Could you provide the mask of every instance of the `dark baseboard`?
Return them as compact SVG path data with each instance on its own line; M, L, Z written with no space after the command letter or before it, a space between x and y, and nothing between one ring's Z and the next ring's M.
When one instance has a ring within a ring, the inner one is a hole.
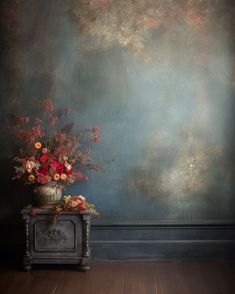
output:
M146 222L99 222L93 224L91 239L92 251L93 258L96 260L184 260L207 259L235 259L235 220L222 220L216 221L198 220L196 221L168 221Z
M199 220L197 221L168 221L146 222L93 222L91 230L91 238L92 260L96 261L107 260L206 260L211 259L215 260L228 259L235 259L235 220L215 220L213 221ZM24 231L22 225L5 225L0 225L0 252L2 261L12 259L16 261L21 259L24 249Z

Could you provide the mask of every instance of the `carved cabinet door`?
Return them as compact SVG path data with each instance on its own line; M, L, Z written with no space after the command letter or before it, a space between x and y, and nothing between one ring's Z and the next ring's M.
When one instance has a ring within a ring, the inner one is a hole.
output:
M82 238L82 221L81 216L77 215L69 215L71 216L64 215L60 216L57 221L55 225L51 223L52 217L47 215L39 215L32 219L30 225L31 226L30 230L31 236L30 235L31 245L31 257L46 257L50 258L62 256L65 257L81 257L83 249Z
M25 254L23 258L24 271L31 271L31 264L75 264L79 270L86 271L90 270L90 247L89 243L90 239L90 212L75 212L67 211L61 214L57 219L56 224L51 223L54 215L51 211L43 209L36 209L36 215L32 216L30 209L23 209L21 212L24 222L25 230Z

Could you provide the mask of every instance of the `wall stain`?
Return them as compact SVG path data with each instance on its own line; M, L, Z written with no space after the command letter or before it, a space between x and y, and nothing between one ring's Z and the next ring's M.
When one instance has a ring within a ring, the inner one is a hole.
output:
M151 141L146 146L145 156L139 167L132 174L128 182L128 195L136 195L136 191L143 195L156 199L158 202L168 206L175 206L182 211L190 207L198 196L202 202L201 195L204 195L204 203L207 203L207 198L215 197L217 199L218 195L214 193L210 196L210 191L217 187L220 191L221 187L220 179L223 179L223 185L231 185L232 176L223 146L218 146L208 145L199 134L196 129L192 127L186 131L176 135L173 140L171 135L166 132L156 132ZM168 217L171 217L177 213L173 211Z
M68 192L85 194L95 204L105 220L141 219L146 220L184 218L224 219L234 218L235 136L234 126L235 58L235 5L234 1L194 0L145 0L128 1L124 0L50 0L46 1L28 0L0 1L1 27L1 65L0 69L1 121L10 113L38 114L38 100L52 98L59 107L69 107L74 111L70 118L76 127L95 125L101 126L102 138L95 157L104 163L102 175L85 184L73 185ZM24 196L25 186L21 190L11 184L10 162L8 169L1 172L1 185L7 184L12 204L3 199L2 217L9 220L29 198ZM17 147L7 140L7 135L1 131L1 164L6 167L9 154Z

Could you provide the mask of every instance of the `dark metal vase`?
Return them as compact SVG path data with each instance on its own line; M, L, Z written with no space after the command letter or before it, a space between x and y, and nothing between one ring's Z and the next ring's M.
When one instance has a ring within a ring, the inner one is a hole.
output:
M57 203L61 200L62 192L62 191L61 187L58 186L56 182L50 182L50 183L38 185L35 189L35 196L37 204L38 207L47 209L50 208L54 208Z

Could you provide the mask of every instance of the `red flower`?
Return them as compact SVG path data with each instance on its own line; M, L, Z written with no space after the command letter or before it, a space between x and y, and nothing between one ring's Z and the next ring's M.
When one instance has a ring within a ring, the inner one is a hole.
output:
M46 166L41 165L39 168L40 171L43 175L47 175L49 171L49 166L48 165Z
M54 160L53 159L50 163L51 169L52 167L55 171L58 165L58 162L57 162Z
M64 172L64 166L60 164L58 164L56 170L56 172L60 174Z
M47 161L48 161L48 155L46 154L42 155L40 158L40 162L43 163Z
M80 203L76 206L78 207L80 211L82 211L86 209L84 203L80 202L82 203Z
M66 169L66 173L68 176L72 174L73 172L73 168L69 169L70 170Z
M64 172L64 166L57 162L53 160L50 162L51 169L52 167L56 172L60 174Z
M99 142L100 140L100 136L99 135L95 133L96 134L92 134L90 137L91 140L95 142Z

